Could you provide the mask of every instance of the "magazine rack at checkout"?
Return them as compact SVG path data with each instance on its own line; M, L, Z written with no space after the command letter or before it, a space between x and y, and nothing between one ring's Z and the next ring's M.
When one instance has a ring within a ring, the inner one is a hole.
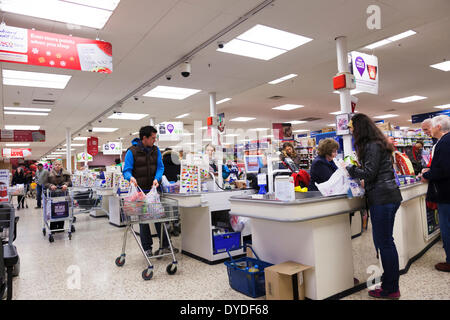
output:
M243 246L245 252L248 246L254 254L255 258L245 257L238 259L234 259L227 248L227 252L231 260L223 262L227 267L227 271L231 288L248 296L255 298L260 297L265 295L265 277L264 270L265 268L273 265L273 264L260 260L252 247L248 245Z
M44 190L43 195L43 209L42 232L45 237L48 229L50 243L54 242L53 234L59 232L63 232L67 231L69 240L72 238L72 233L76 231L73 225L73 202L68 191L63 191L59 187L56 192L48 189ZM64 222L64 226L66 221L68 222L68 227L55 228L51 229L51 223Z
M161 203L148 203L144 200L127 201L125 196L120 199L120 212L124 215L123 219L126 224L123 240L122 252L120 256L116 258L115 262L118 267L124 266L126 254L125 251L128 232L132 234L147 263L147 268L143 270L142 274L143 280L150 280L153 276L153 266L150 260L154 258L159 259L165 256L172 256L172 262L167 266L166 271L170 276L176 273L178 263L176 259L174 250L167 227L168 222L174 222L179 220L178 201L166 198L161 199ZM158 223L161 222L161 238L166 234L170 250L170 253L164 253L161 249L162 239L160 239L160 248L158 251L159 254L148 257L141 244L133 228L133 224L141 224Z

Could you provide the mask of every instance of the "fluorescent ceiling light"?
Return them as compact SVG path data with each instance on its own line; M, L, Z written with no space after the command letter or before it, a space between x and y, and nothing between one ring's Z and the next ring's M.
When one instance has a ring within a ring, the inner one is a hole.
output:
M328 114L334 115L338 115L344 113L341 111L335 111L337 112L332 112Z
M271 84L277 84L279 83L295 77L298 75L296 74L290 74L285 76L269 82L267 83Z
M190 136L194 135L194 133L185 132L181 134L183 135L181 136Z
M176 87L162 86L158 86L144 94L144 96L149 97L164 98L171 99L182 100L201 91L201 90L185 88Z
M332 127L337 125L334 123L330 123L332 124L327 124L327 126L332 126Z
M384 114L386 115L374 116L374 118L380 119L391 118L396 117L399 115L391 114Z
M23 115L40 116L48 116L48 113L31 112L17 111L4 111L4 114L11 115Z
M178 119L184 118L188 116L189 116L190 113L185 113L187 114L183 114L176 117Z
M204 130L208 129L208 126L205 126L200 129Z
M289 123L293 125L299 124L303 124L308 122L306 121L294 120L292 121L287 121L287 123Z
M412 122L412 120L410 119L406 120L409 122Z
M292 132L296 133L305 132L311 131L307 129L300 129L299 130L295 130Z
M352 89L351 91L350 89L350 94L353 95L355 95L363 92L363 91L356 89ZM340 94L340 92L336 90L334 91L333 92L333 93Z
M245 122L253 120L257 119L256 118L250 117L236 117L238 118L234 118L229 121L240 122Z
M272 138L275 136L273 135L268 135L264 136L264 138Z
M443 109L450 109L450 104L445 104L447 105L434 106L434 108Z
M8 130L39 130L40 128L40 126L28 125L5 125L5 129Z
M64 89L72 76L68 75L42 73L23 71L12 70L8 70L4 69L2 73L3 77L3 84L6 85L24 86L33 87L51 88L56 89Z
M415 101L424 100L422 99L427 99L427 97L420 96L414 95L415 96L411 96L403 98L392 100L394 102L403 103L407 103Z
M45 108L35 108L17 107L4 107L4 110L17 111L23 111L40 112L49 112L53 109Z
M287 111L296 109L305 107L302 105L288 104L284 104L286 105L282 105L277 107L271 108L277 110L282 110Z
M68 1L54 0L42 0L38 1L20 0L2 0L0 6L0 10L13 13L61 22L89 27L97 29L102 29L121 0L72 0Z
M228 137L236 137L240 135L238 134L226 134L223 136Z
M216 49L218 51L265 60L269 60L275 57L295 48L313 40L313 39L258 24L229 42L225 44L223 48Z
M6 143L5 145L8 147L23 147L30 146L30 143Z
M412 30L408 30L408 31L402 33L379 41L366 46L365 48L368 49L372 49L386 45L399 40L416 34L416 32Z
M402 130L405 130L410 128L408 127L404 126L399 128Z
M64 155L67 153L65 152L52 152L51 155Z
M226 98L221 100L217 102L216 103L216 104L220 104L231 100L231 98Z
M85 137L80 136L76 137L72 140L83 140L83 141L88 139L88 137Z
M252 128L254 129L250 129L248 130L255 131L266 131L271 129L267 128Z
M127 120L140 120L148 116L148 114L130 113L116 112L109 116L108 119Z
M93 129L92 127L92 132L113 132L119 129L117 128L110 128L98 127L94 127Z
M132 135L136 135L140 133L139 132L136 132L132 133Z
M78 147L85 146L85 144L81 144L71 143L71 147ZM67 145L68 144L64 144L65 148Z
M450 61L447 61L439 63L432 65L430 65L430 67L438 69L446 72L449 71L450 71Z
M203 141L208 142L212 141L212 139L203 139Z

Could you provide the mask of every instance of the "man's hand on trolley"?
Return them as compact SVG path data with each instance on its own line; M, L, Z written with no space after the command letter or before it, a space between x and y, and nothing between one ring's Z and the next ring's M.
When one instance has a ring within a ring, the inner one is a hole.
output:
M62 186L62 191L66 191L67 190L67 186L65 185Z
M131 182L134 186L138 186L137 181L134 177L131 177L130 180L130 184Z
M158 181L156 178L153 182L153 187L156 187L156 189L159 185Z
M54 185L51 185L50 188L53 192L54 191L58 188Z

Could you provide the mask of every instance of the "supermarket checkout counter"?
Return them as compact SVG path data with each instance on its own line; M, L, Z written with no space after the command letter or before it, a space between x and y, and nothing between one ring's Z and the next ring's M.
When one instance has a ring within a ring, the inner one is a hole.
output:
M218 225L214 225L218 221L217 217L222 216L228 217L228 213L230 209L230 203L229 199L234 196L248 196L256 192L252 189L231 189L233 190L202 192L198 193L166 193L162 196L179 201L178 202L181 226L181 243L182 253L209 264L213 264L220 263L229 257L225 249L233 240L242 247L243 239L243 234L234 232L214 234L222 226ZM242 249L230 251L231 256L241 255L244 253Z
M323 197L319 192L308 192L306 193L296 193L296 201L288 202L278 201L266 195L263 199L254 199L251 195L230 197L232 215L237 215L251 218L252 238L253 247L260 258L264 261L276 264L291 260L314 267L305 272L305 296L310 299L325 299L339 294L354 287L354 278L352 247L351 238L352 232L349 220L349 212L362 210L365 206L364 198L348 198L344 195L340 196ZM431 218L426 209L425 200L427 186L420 183L401 187L403 201L397 213L394 228L394 237L399 255L401 270L421 252L429 247L439 234L437 230L431 232L430 222Z

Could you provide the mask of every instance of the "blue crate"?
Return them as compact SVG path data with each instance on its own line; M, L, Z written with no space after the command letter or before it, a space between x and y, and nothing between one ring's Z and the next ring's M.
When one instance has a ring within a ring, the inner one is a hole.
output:
M250 246L256 258L245 257L234 260L228 252L231 260L224 263L227 267L227 271L229 280L230 287L237 291L254 298L260 297L265 295L265 278L264 269L273 265L273 264L260 260ZM256 267L259 271L253 272L248 270Z
M223 234L213 235L213 253L216 254L222 253L227 251L227 250L231 251L240 249L241 247L241 233L239 232L231 232Z

